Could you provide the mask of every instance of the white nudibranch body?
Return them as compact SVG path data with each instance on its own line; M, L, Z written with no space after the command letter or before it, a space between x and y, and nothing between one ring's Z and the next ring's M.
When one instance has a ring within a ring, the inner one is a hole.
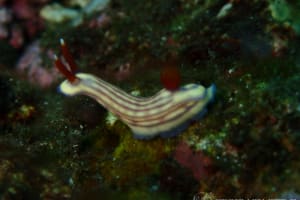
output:
M207 88L198 84L188 84L174 91L163 89L153 96L145 98L141 97L136 97L127 93L107 82L90 74L79 73L75 74L77 68L76 64L63 39L60 39L62 53L65 63L55 55L55 65L60 72L67 78L59 87L62 93L69 96L78 95L86 95L94 99L104 107L116 116L130 127L135 137L141 139L148 139L158 135L162 137L169 137L174 136L183 131L189 124L191 120L196 120L205 114L207 105L213 100L216 88L214 84Z
M104 107L116 116L130 127L135 137L141 139L148 139L158 135L165 137L169 137L174 136L181 132L188 126L190 121L197 119L205 114L207 104L213 100L215 92L215 85L211 85L209 88L196 84L188 84L175 91L171 91L163 89L153 96L147 98L137 97L131 95L105 81L90 74L79 73L76 74L77 80L73 82L66 80L60 85L60 91L66 95L72 96L75 95L86 95L94 99Z

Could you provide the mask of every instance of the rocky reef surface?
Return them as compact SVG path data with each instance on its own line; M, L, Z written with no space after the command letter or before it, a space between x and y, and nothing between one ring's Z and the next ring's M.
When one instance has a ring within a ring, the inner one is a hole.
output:
M300 59L299 16L300 2L284 0L251 0L247 1L231 0L73 0L55 1L51 0L0 0L0 194L0 199L196 199L220 199L237 198L242 199L299 198L300 192ZM54 67L53 54L60 55L59 38L64 38L76 60L80 71L96 75L128 92L137 93L141 96L150 96L161 89L160 74L164 66L171 63L180 69L182 83L200 83L208 87L213 82L217 87L216 97L204 118L194 122L178 136L166 139L157 137L151 140L135 140L129 128L92 99L83 96L65 97L56 90L63 78Z

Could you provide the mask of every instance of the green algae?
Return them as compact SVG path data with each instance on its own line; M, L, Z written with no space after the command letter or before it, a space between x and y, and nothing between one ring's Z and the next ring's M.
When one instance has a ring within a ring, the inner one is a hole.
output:
M160 164L161 160L167 156L171 152L172 148L172 141L168 142L161 139L160 140L146 141L135 140L127 127L121 127L124 125L118 125L118 121L115 127L114 125L113 131L117 133L122 133L119 137L119 143L113 151L111 160L108 160L102 164L101 170L105 177L106 177L106 181L111 181L115 184L119 186L132 185L127 182L132 178L130 177L135 177L134 182L139 182L144 179L148 175L152 173L154 174L159 172Z
M269 0L269 8L271 12L272 17L276 20L282 23L286 23L290 25L295 31L298 35L300 32L300 22L299 18L300 16L298 11L299 11L300 6L299 2L295 1L277 0Z

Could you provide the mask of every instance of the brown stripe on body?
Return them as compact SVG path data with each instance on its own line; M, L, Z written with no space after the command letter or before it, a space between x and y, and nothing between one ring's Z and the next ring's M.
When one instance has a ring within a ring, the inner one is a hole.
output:
M135 127L147 128L156 126L160 126L171 122L179 119L185 113L186 113L198 102L196 101L192 103L183 103L175 105L170 106L172 102L171 96L164 97L156 96L157 99L151 98L146 98L138 102L128 94L104 81L98 81L98 85L91 85L86 87L89 88L85 94L97 100L101 104L113 113L119 117L125 122ZM183 109L179 113L169 119L165 120L172 113L179 109ZM144 116L137 117L136 112L141 113L145 113ZM143 101L144 105L148 104L148 108L144 109L145 105L144 107L139 104ZM153 110L157 110L157 112L153 114L146 114ZM127 107L127 105L131 105L136 108ZM131 115L126 114L128 111L132 113ZM115 101L120 98L122 102ZM131 102L127 97L131 97ZM165 99L170 99L166 101L162 101Z
M152 108L150 103L148 106L148 108L143 108L146 106L142 106L128 101L123 97L124 98L117 98L120 96L113 96L117 93L111 92L106 92L106 94L103 90L103 87L96 87L98 88L93 87L93 91L94 89L97 93L97 97L101 98L99 94L103 95L111 101L109 102L111 102L119 107L123 107L126 110L128 110L132 112L146 112L158 108L156 107L161 107L165 105L168 105L173 102L172 101L171 96L165 97L161 97L156 100L155 103L158 102L157 104L152 104ZM118 99L122 99L122 102L120 103L115 100ZM126 106L126 103L132 106L136 108L133 108ZM125 101L125 105L124 103ZM160 102L162 103L159 103Z
M122 107L125 111L127 109L122 105L120 105L115 102L114 101L114 105L117 105L117 107L111 105L113 104L110 101L113 101L113 98L105 94L101 94L107 98L108 98L109 102L105 101L103 98L99 97L100 93L96 93L99 95L94 95L90 92L84 94L91 97L95 99L99 99L98 102L100 103L110 111L119 117L125 122L132 125L137 126L147 127L151 125L142 125L144 121L145 122L148 123L159 119L163 119L171 113L175 111L184 107L185 107L189 108L190 106L187 107L187 104L177 104L176 106L172 106L171 109L167 109L162 112L160 109L159 114L154 114L149 116L147 114L146 117L140 117L141 120L136 120L139 119L135 116L128 115L122 112L120 112L118 108ZM190 109L184 109L183 112L186 112ZM196 102L191 105L193 105L198 102ZM153 109L158 109L159 107L155 108Z
M155 114L149 115L151 114L146 114L145 117L135 118L131 119L125 116L124 115L123 119L126 118L129 123L134 124L138 124L149 123L151 121L155 121L160 119L164 120L163 119L171 113L175 111L184 107L186 107L186 104L181 103L181 104L172 105L170 108L166 109L162 110L164 109L155 108L160 110Z
M161 126L165 124L170 123L173 121L177 120L182 117L183 117L182 113L186 113L193 108L193 107L196 103L191 104L193 105L186 106L186 105L181 107L186 107L186 109L183 109L181 113L182 114L179 114L165 121L163 120L157 123L147 124L149 125L143 125L139 123L128 123L128 124L133 126L135 128L149 128L154 127ZM174 127L178 125L180 124L175 124Z
M145 98L140 97L138 98L128 94L125 92L107 82L104 81L100 79L97 79L97 83L107 90L114 94L119 98L130 104L132 103L138 106L146 106L148 103L149 105L157 102L161 100L162 99L154 99L158 97L163 93L167 91L163 90L162 90L155 95L151 97ZM169 95L165 97L164 98L168 97L172 94Z
M96 100L110 111L115 114L122 117L122 118L131 123L131 122L136 121L134 122L139 121L137 116L136 114L137 112L141 112L146 113L152 110L158 110L158 114L156 113L143 116L139 117L139 118L143 120L140 121L145 121L157 118L170 112L169 108L165 108L167 105L168 107L172 104L165 104L147 109L141 110L137 110L129 108L128 107L118 103L114 100L114 98L106 94L99 91L97 91L95 95L94 92L94 88L91 93L91 91L85 92L83 94L91 97ZM117 108L121 108L125 111L129 111L133 112L133 115L129 115L124 112L120 112L120 109ZM172 109L175 110L176 108ZM106 98L107 100L104 99Z

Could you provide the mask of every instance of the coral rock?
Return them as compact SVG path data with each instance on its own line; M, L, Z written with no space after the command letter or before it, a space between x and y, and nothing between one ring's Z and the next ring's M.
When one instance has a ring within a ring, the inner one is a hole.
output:
M200 180L204 178L208 175L208 171L207 167L209 167L212 163L211 159L203 154L203 153L199 151L197 152L193 152L193 150L189 147L187 143L183 142L181 142L176 148L174 156L176 161L181 165L186 168L192 171L193 175L196 180Z

